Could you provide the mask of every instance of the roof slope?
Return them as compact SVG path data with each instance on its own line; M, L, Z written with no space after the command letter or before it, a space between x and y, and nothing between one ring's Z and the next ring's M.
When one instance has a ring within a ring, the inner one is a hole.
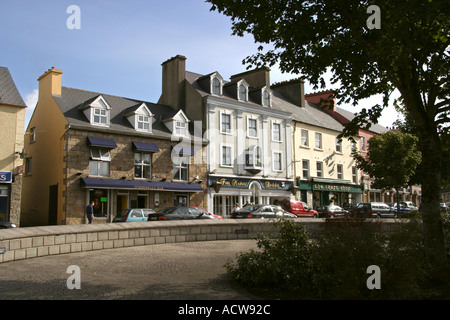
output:
M23 107L27 107L19 92L12 78L8 68L4 67L0 67L0 104L5 104Z

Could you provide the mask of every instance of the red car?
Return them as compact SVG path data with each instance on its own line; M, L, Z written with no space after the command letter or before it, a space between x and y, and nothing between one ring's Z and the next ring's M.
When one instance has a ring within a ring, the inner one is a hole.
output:
M191 208L194 208L203 213L203 214L211 217L211 219L223 219L223 217L222 216L213 214L207 211L205 208L196 206L192 206Z

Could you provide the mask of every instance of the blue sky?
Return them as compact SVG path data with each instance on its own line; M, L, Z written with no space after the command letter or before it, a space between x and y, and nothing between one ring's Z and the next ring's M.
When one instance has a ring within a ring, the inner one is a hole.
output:
M217 71L227 80L232 75L246 70L242 62L244 58L256 52L257 46L250 35L242 38L231 35L231 22L229 18L210 10L211 5L200 0L26 0L0 0L0 66L8 67L19 90L28 107L26 113L26 126L37 100L38 77L51 67L63 70L62 82L64 86L148 101L156 103L161 93L161 63L178 54L186 56L187 70L204 74ZM67 8L73 4L80 8L80 29L69 29L66 22L72 18L72 12L67 13ZM275 67L271 67L271 83L292 79L298 76L287 74L283 74ZM379 123L388 126L397 118L391 110L387 110ZM357 112L359 108L342 106L348 110ZM306 94L312 92L311 86L305 85Z

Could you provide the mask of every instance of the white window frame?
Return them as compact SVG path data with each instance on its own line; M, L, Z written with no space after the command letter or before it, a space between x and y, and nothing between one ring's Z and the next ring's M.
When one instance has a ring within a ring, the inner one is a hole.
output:
M322 133L316 132L315 135L315 145L314 143L315 149L320 150L324 149L323 148L322 135ZM317 143L319 142L319 146L317 146ZM319 137L319 140L318 139Z
M221 110L220 113L220 119L219 117L220 124L219 122L220 133L225 134L232 135L233 133L233 119L232 112L230 111ZM230 125L229 132L226 131L223 126L223 117L224 115L229 116L230 120Z
M258 120L257 118L252 116L248 116L247 119L247 138L258 139ZM255 131L256 135L255 136L251 135L250 134L250 121L255 121Z
M336 167L337 174L337 178L340 179L344 179L343 165L341 164L337 164L337 169Z
M272 154L272 170L275 172L282 172L283 170L283 153L278 151L273 151ZM277 168L277 164L279 164L279 168ZM277 156L279 156L278 160L277 157Z
M352 182L355 184L359 183L358 182L357 177L358 171L357 173L357 168L354 166L352 166Z
M248 169L261 169L262 167L262 155L261 148L257 145L252 145L246 150L245 155L245 168ZM250 160L251 158L251 161L247 161Z
M34 127L30 129L30 143L36 142L36 128Z
M316 173L317 177L323 177L323 162L321 161L317 161L316 164ZM319 170L319 166L320 164L320 168Z
M111 158L110 151L108 148L96 147L92 147L91 146L90 151L89 172L89 176L109 177L110 175L110 166ZM104 164L103 163L107 164L107 169L108 173L109 174L105 175L100 174L101 170L100 169L100 164ZM94 163L94 161L97 165L97 174L94 174L91 170L91 163ZM94 151L98 151L98 154L95 154Z
M228 144L220 144L220 166L222 167L226 167L233 168L233 146ZM224 149L228 150L229 154L230 163L224 163L223 161L224 153Z
M183 121L175 120L174 121L174 129L175 135L186 135L187 127L187 123Z
M240 101L247 102L248 100L248 88L245 84L241 83L238 83L237 90L237 94L239 102ZM243 90L245 91L241 91L241 88L245 89Z
M175 177L175 173L174 171L173 174L173 180L176 181L188 181L189 177L189 159L186 160L186 157L176 157L174 158L178 158L179 162L173 162L173 170L175 171L175 169L179 169L178 175L179 176ZM183 170L186 170L186 179L182 179L183 173L182 175Z
M366 138L363 136L361 136L361 151L363 152L367 152Z
M342 153L342 147L343 147L342 143L342 139L336 138L336 152L338 153Z
M302 176L304 180L308 180L310 176L309 161L310 160L304 159L302 161ZM306 174L305 176L305 172L306 170ZM306 163L306 168L305 166Z
M272 141L275 142L282 142L282 125L280 121L274 120L272 122ZM275 132L276 132L275 128L278 127L278 131L279 139L275 139Z
M151 120L151 116L144 115L140 114L136 114L136 130L139 131L150 132L152 131ZM142 126L142 128L139 127ZM146 127L147 125L147 129Z
M309 147L309 131L304 129L301 129L301 146L304 147ZM306 135L306 142L304 145L304 138L303 134L305 133Z
M92 120L91 124L101 126L109 126L109 110L107 109L95 107L91 107L92 116ZM100 120L103 119L104 119L105 122L104 123ZM99 111L99 114L96 114L97 111ZM96 121L96 116L98 119L98 121ZM105 112L104 113L104 114L101 113Z
M137 179L151 179L152 177L152 155L151 153L141 152L135 152L134 155L134 169L135 167L134 174L134 178ZM144 167L148 167L149 169L149 173L148 177L144 176ZM136 175L136 166L140 166L140 175L138 178ZM150 157L150 159L149 164L145 163L144 159L145 155ZM136 157L137 153L141 155L141 159L139 163L136 162Z
M261 99L262 103L261 104L266 107L271 107L272 99L271 93L266 87L264 90L263 88L261 95Z
M217 76L213 76L211 79L211 93L212 95L221 96L222 94L222 80ZM218 88L218 92L215 91L216 88ZM215 85L215 83L218 83L218 86Z

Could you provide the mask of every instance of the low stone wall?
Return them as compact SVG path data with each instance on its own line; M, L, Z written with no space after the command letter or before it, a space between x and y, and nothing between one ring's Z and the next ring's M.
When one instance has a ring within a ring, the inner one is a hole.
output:
M255 239L258 234L265 233L277 233L273 221L260 219L246 220L226 219L222 220L204 220L170 221L140 222L120 223L49 226L7 229L0 230L0 263L45 256L134 246L183 242L245 239ZM308 219L300 218L292 221L304 224L307 231L312 234L320 231L320 227L323 223L324 219ZM389 230L392 221L383 220L382 225L384 230Z

